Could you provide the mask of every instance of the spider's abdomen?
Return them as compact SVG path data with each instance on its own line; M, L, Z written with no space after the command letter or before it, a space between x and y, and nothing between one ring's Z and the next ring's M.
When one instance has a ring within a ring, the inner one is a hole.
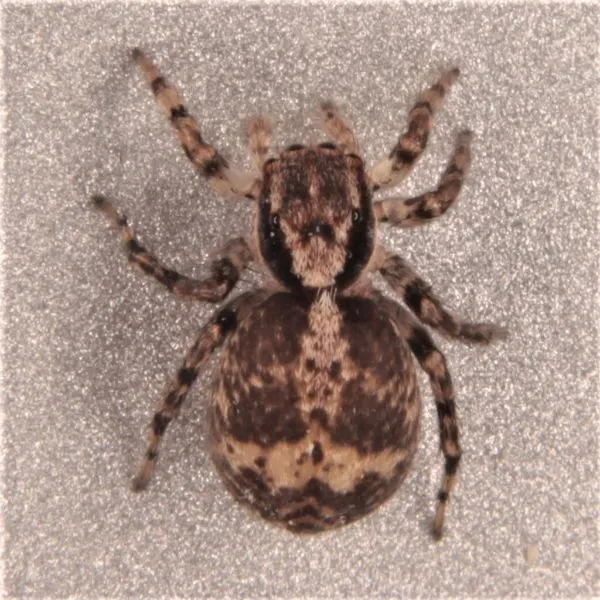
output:
M325 292L310 305L302 305L292 294L280 293L271 296L254 308L240 324L223 353L215 391L216 396L212 422L213 458L227 486L238 499L259 511L264 518L277 521L295 531L317 531L347 523L373 510L393 493L406 474L416 448L420 408L416 377L409 350L381 310L370 300L359 297L335 298Z

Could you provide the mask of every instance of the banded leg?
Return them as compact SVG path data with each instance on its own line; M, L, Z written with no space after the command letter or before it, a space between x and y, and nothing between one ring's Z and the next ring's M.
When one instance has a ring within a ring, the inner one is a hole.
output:
M272 126L270 120L264 116L258 116L248 120L246 126L250 151L255 164L258 170L262 171L263 166L267 156L270 146L272 131Z
M447 311L433 293L430 287L401 257L389 253L385 253L379 269L384 278L401 298L411 311L424 323L432 327L448 337L455 338L461 341L482 344L487 344L493 341L507 338L507 332L505 328L489 323L472 323L461 321Z
M194 166L199 170L218 193L227 196L244 196L254 199L258 196L258 186L256 179L247 174L230 168L226 160L210 145L205 142L201 134L198 123L188 112L177 90L166 81L157 68L145 55L140 49L136 48L132 52L133 57L143 72L161 109L174 127L178 138L187 156Z
M186 298L215 302L222 300L228 295L239 279L241 272L252 259L252 253L246 242L241 238L232 239L223 250L223 256L212 263L211 270L211 276L203 280L196 280L180 274L164 266L140 244L133 229L128 223L127 218L119 213L115 207L107 200L101 196L94 196L92 200L95 206L105 214L119 228L124 241L129 260L147 274L153 277L175 295Z
M352 131L342 117L339 109L337 105L329 100L321 103L320 109L323 121L323 126L327 134L347 153L358 154L359 150L357 141Z
M158 449L163 436L170 422L178 415L181 406L191 386L197 377L200 367L208 360L210 356L225 340L228 336L237 326L237 317L235 308L233 304L221 310L211 323L204 327L195 343L186 355L184 362L168 389L152 419L148 445L144 460L132 483L133 491L139 491L146 488L151 477L158 457ZM240 302L238 297L234 303Z
M459 70L455 68L443 73L437 82L420 95L410 111L407 130L399 139L388 158L377 164L369 173L374 189L386 186L394 186L399 184L410 172L426 147L435 112L441 107L443 99L449 89L459 75Z
M444 356L435 345L425 328L419 325L405 309L395 302L385 297L379 292L374 292L378 302L389 314L401 335L405 338L421 367L429 377L437 409L440 439L440 447L444 456L444 474L438 496L438 501L431 532L438 541L442 535L445 513L450 494L456 482L456 476L461 456L453 383Z
M440 447L444 456L444 473L440 489L438 493L438 501L432 528L432 533L435 539L439 540L442 536L446 508L450 493L454 487L461 454L460 444L453 385L444 356L435 345L427 331L422 327L415 324L411 335L408 340L409 345L420 365L429 377L436 404L438 419L440 439Z
M442 176L436 189L419 196L408 199L390 198L374 204L374 211L378 221L388 221L393 224L403 227L410 227L424 224L444 214L457 198L469 169L471 161L470 143L472 136L471 131L464 131L459 135L454 152L445 171Z

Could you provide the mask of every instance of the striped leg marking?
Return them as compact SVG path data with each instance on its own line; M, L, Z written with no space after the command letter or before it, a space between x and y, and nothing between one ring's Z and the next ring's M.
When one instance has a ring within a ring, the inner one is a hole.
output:
M408 340L411 349L421 367L429 377L437 408L440 437L440 446L444 456L444 473L438 496L438 501L432 528L432 534L437 541L441 538L443 529L446 508L450 494L456 482L456 476L461 456L461 450L459 442L459 434L452 381L443 354L437 349L427 331L421 327L415 324Z
M435 190L410 199L390 198L374 204L375 217L380 221L388 221L393 224L403 227L410 227L425 224L445 213L458 197L464 180L468 172L471 161L470 143L472 138L471 132L465 130L459 135L454 152Z
M201 134L198 123L188 112L177 90L166 81L157 68L140 49L136 48L132 51L132 56L143 72L160 107L175 129L178 138L188 158L192 163L203 175L218 193L225 196L245 196L255 200L258 193L258 186L255 178L230 168L226 160L210 145L205 142Z
M358 154L359 150L358 143L352 131L343 118L338 106L333 101L323 101L320 106L320 110L324 128L327 134L347 153Z
M119 228L125 243L125 247L129 260L147 274L151 276L173 293L181 297L212 302L221 301L228 295L239 279L240 275L243 270L252 259L252 253L246 242L241 238L233 239L225 246L222 257L214 261L211 268L211 276L203 280L196 280L180 274L164 266L140 244L133 229L128 223L127 218L119 213L115 207L102 196L94 196L92 200L93 204L106 215Z
M411 171L426 147L435 114L440 107L447 92L459 75L459 70L455 68L442 74L438 81L428 89L421 93L409 114L407 131L400 138L387 159L380 162L369 173L374 189L386 186L394 186L399 184Z
M487 344L493 341L505 339L507 335L507 329L496 325L487 323L471 323L462 321L450 314L432 292L430 287L401 257L391 254L387 254L380 269L381 273L390 286L394 289L411 311L424 323L432 327L448 337L455 338L461 341L482 344Z
M158 455L159 446L163 436L170 422L177 416L191 386L197 377L200 368L217 348L222 345L226 338L237 327L237 314L230 306L220 311L214 320L202 330L194 345L188 352L182 365L155 413L151 423L151 428L148 445L144 460L138 472L132 482L133 491L139 491L146 488L154 470Z

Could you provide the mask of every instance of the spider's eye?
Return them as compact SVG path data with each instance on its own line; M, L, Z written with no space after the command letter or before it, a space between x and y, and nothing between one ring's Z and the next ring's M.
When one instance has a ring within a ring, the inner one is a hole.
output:
M278 228L279 226L280 221L279 216L278 214L272 214L270 217L270 223L273 228Z
M352 221L356 223L357 222L360 220L360 212L356 209L352 211Z

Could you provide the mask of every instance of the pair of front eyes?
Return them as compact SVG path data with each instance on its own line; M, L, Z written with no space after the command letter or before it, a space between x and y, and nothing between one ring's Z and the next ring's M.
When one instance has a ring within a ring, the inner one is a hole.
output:
M278 213L272 213L269 218L269 223L271 230L271 237L275 236L275 230L278 230L280 226L280 217ZM359 210L353 208L352 213L352 223L358 223L361 219L361 214Z
M277 279L289 289L299 291L305 287L299 276L294 272L292 250L287 241L281 226L286 217L276 212L270 213L270 204L262 201L259 212L260 250L264 259ZM366 201L362 203L361 209L353 208L350 213L350 223L347 231L345 263L340 272L336 275L333 284L341 290L356 280L366 265L373 251L374 242L372 216L370 212L370 206ZM335 242L336 238L334 227L327 223L316 219L311 222L307 222L301 230L300 235L305 242L310 238L310 229L315 236L317 224L320 228L319 233L320 238Z

